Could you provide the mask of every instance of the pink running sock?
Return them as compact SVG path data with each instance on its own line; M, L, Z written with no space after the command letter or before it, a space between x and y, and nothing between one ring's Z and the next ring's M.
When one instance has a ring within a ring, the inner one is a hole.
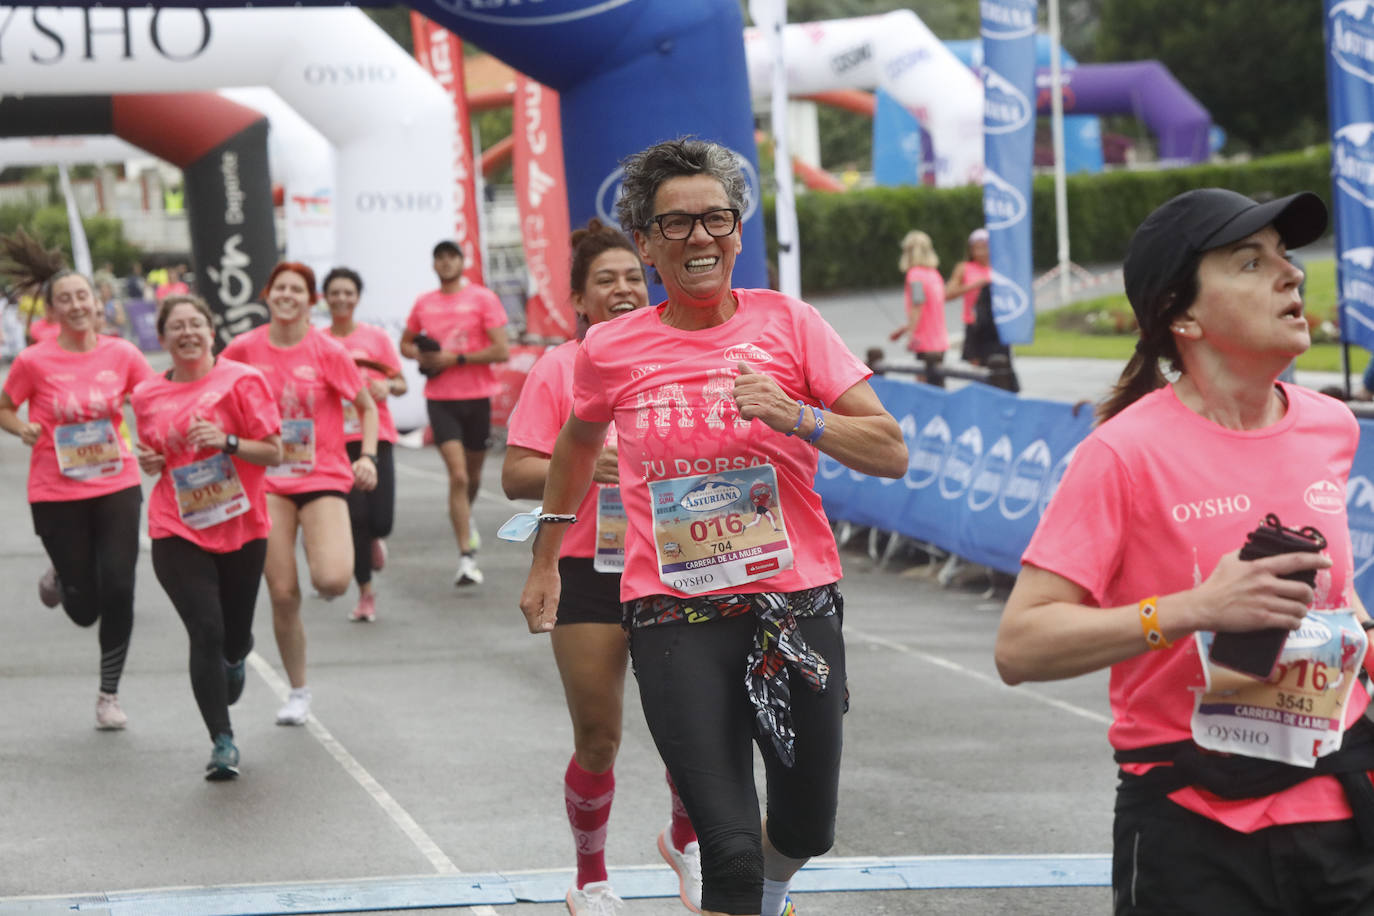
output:
M589 883L607 880L604 850L615 785L613 768L599 774L587 772L578 765L575 758L570 759L565 775L565 798L566 808L577 851L577 885L579 889Z
M670 789L672 804L671 829L671 841L676 850L680 851L684 850L687 844L697 841L697 835L670 775L665 770L665 778Z

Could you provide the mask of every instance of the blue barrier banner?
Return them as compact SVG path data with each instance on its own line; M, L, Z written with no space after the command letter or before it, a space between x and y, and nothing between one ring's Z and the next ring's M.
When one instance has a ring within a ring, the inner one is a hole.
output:
M1326 70L1331 139L1333 211L1337 244L1337 293L1341 339L1374 350L1374 51L1374 6L1364 0L1325 0Z
M1354 576L1356 591L1366 608L1374 608L1374 421L1360 420L1360 443L1354 459L1346 493L1347 512L1355 571Z
M967 559L1013 574L1020 568L1020 557L1068 464L1072 451L1092 428L1091 408L1019 397L986 385L972 384L952 393L924 384L874 377L870 382L886 408L899 421L909 452L908 472L899 480L879 479L857 473L822 454L815 483L830 518L892 531L941 547Z
M985 225L989 232L993 309L1001 340L1004 344L1031 343L1035 329L1032 293L1031 185L1036 117L1035 90L1037 0L981 0L985 114L984 118L985 148L984 200Z

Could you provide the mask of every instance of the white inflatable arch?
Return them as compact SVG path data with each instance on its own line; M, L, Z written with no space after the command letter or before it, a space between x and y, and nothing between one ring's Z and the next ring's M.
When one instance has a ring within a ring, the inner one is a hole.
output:
M882 15L850 19L791 24L784 31L789 93L795 97L837 89L884 89L914 114L931 138L938 186L947 187L981 183L983 164L983 88L977 76L954 55L911 10L900 10ZM771 85L771 64L767 44L756 28L745 29L745 44L751 93L756 100L768 98Z
M47 96L218 90L225 87L267 87L322 135L335 150L332 183L287 190L311 196L316 212L332 221L335 263L349 264L363 275L367 287L359 317L398 330L415 296L433 282L430 251L437 240L451 236L455 225L454 123L451 100L421 66L357 8L231 9L0 7L0 66L5 94ZM297 156L291 174L316 176L321 173Z

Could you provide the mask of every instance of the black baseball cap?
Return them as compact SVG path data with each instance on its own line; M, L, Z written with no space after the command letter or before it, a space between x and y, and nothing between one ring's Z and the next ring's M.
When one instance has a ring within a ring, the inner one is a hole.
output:
M444 240L437 243L434 247L431 256L436 258L442 254L457 254L460 258L464 256L462 249L457 243L451 240Z
M1194 256L1235 243L1272 224L1289 250L1314 242L1324 233L1327 225L1327 208L1319 196L1306 191L1262 203L1236 192L1220 188L1202 188L1181 193L1154 210L1138 227L1131 238L1123 265L1124 288L1145 338L1168 310L1162 300Z

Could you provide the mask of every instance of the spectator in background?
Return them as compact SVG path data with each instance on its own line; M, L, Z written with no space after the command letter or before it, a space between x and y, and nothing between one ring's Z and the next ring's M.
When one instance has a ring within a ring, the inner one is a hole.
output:
M149 299L148 281L144 277L142 263L136 259L131 266L129 275L122 282L122 299L126 301L132 300L145 301Z
M904 271L904 281L907 322L889 335L892 342L907 336L907 349L926 364L926 381L943 387L943 378L934 369L942 364L948 345L945 317L945 285L938 271L939 259L928 234L913 229L903 238L898 267Z
M990 283L989 240L987 229L979 227L971 233L968 240L965 260L956 265L945 288L946 299L963 296L963 320L965 328L963 359L976 365L980 363L968 349L974 336L973 332L976 319L976 305L979 292Z
M156 291L156 297L159 302L171 295L187 295L191 293L189 285L185 282L184 277L186 266L184 262L179 262L166 268L167 278L165 282L158 285Z

